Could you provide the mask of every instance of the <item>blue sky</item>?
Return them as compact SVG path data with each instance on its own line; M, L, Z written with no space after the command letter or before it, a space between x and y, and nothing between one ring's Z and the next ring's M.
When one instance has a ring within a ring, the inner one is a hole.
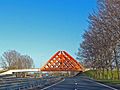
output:
M44 65L50 57L54 54L59 50L65 50L75 58L76 58L75 52L76 53L80 43L82 42L82 36L84 32L84 31L88 26L88 21L87 23L89 13L93 12L94 9L95 11L97 7L96 2L96 0L0 0L0 56L4 52L8 50L15 50L21 53L21 54L25 54L30 55L33 59L36 67L38 68Z

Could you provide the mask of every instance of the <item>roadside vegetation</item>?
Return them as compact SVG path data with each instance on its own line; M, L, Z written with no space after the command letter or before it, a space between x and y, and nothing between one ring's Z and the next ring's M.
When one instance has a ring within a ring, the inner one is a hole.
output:
M102 74L100 78L101 79L97 79L95 78L94 74L95 76L96 71L94 70L90 70L83 73L85 74L85 75L90 78L95 79L97 80L95 81L97 81L101 83L110 84L115 85L116 84L120 84L120 80L116 79L117 77L117 72L115 72L117 71L113 72L113 75L114 79L109 78L108 80L107 73L108 72L105 72L105 76L103 77L107 77L103 79ZM111 75L109 71L109 76L110 77L111 77L110 74Z
M11 51L7 51L3 53L0 59L0 66L2 69L1 68L0 73L3 73L9 70L18 69L27 69L34 68L34 65L33 60L30 56L26 55L23 55L18 52L14 50L9 50ZM29 73L26 72L23 72L19 73L13 73L18 77L24 77L27 76L25 75Z
M89 26L87 30L85 32L83 36L84 41L80 44L80 48L78 50L77 57L80 61L81 59L84 66L84 67L92 69L89 71L85 72L86 75L97 80L102 80L103 82L120 83L120 45L120 0L98 0L98 11L91 13L88 18L89 18Z
M22 55L18 52L14 50L9 50L11 51L4 52L1 57L0 61L0 65L3 69L4 70L19 69L27 69L35 67L34 66L33 60L30 56L26 55Z
M3 70L5 69L1 70L0 69L0 73L6 72L8 70Z

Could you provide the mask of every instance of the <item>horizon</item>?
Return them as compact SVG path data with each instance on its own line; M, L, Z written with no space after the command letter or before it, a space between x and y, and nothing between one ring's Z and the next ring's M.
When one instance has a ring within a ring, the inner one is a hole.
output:
M42 67L51 57L53 55L58 51L64 50L70 54L70 55L76 59L76 55L75 54L79 48L79 44L83 41L82 36L84 32L88 27L88 22L87 22L89 14L95 10L96 10L97 6L97 1L95 0L89 1L91 0L68 0L64 1L60 0L23 0L25 1L19 0L14 0L8 1L10 0L3 0L5 1L0 1L0 29L0 56L6 51L11 50L15 50L22 54L26 54L30 56L34 61L36 69L37 68Z

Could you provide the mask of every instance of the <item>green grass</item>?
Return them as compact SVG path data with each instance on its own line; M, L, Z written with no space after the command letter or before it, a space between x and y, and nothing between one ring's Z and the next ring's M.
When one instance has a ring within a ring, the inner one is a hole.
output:
M9 70L0 70L0 74L1 73L8 71Z
M102 83L111 84L120 84L120 80L117 80L117 73L115 69L113 72L113 80L109 77L111 77L111 73L109 71L108 74L108 79L107 76L107 72L105 72L105 76L103 76L107 79L96 79L96 82L97 81ZM94 78L95 79L94 76L95 70L91 70L84 72L85 75L91 78ZM102 77L101 76L101 78L102 78Z
M94 76L94 74L95 70L91 70L84 72L85 75L91 78L95 77Z
M94 78L94 73L97 71L95 70L91 70L84 72L85 75L91 78ZM112 75L111 77L111 72L109 70L108 74L106 70L104 73L104 78L109 79L111 79ZM115 69L113 72L113 79L116 80L117 80L117 71ZM102 79L103 77L101 74L100 78Z
M96 80L99 82L107 84L120 84L120 80Z

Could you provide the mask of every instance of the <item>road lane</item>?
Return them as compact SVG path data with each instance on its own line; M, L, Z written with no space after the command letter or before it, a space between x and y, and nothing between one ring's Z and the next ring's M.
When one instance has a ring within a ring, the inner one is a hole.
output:
M43 90L118 90L111 87L98 83L93 80L90 79L84 76L77 76L75 77L69 78L65 78L65 80L55 85L53 85L50 87L42 89Z

